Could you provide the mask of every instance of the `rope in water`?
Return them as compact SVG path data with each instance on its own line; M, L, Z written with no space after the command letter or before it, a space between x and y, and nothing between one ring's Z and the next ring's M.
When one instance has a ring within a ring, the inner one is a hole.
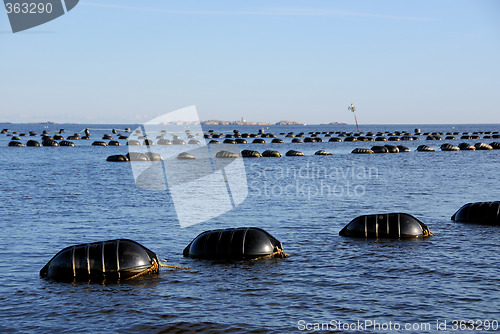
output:
M159 262L155 260L152 266L144 270L143 271L128 278L125 280L129 280L134 279L141 276L151 274L156 274L160 272L159 268L162 267L170 268L175 269L191 269L191 267L185 267L179 266L169 265L162 263L161 262L162 261L168 261L165 259L160 259L160 262Z
M193 269L190 267L185 267L179 266L169 265L162 263L161 262L162 261L167 262L167 260L165 259L160 259L160 265L162 267L177 269Z

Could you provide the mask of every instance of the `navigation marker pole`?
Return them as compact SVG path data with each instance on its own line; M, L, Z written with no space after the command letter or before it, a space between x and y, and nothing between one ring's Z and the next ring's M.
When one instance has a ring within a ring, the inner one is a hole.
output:
M354 115L355 120L357 129L357 132L359 132L359 128L356 116L355 114L355 110L356 110L353 104L352 105L352 102L350 106L348 106L348 110L352 111Z

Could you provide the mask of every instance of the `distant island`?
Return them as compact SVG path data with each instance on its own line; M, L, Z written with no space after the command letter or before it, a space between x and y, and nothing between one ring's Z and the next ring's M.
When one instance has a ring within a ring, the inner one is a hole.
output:
M283 120L275 123L269 122L251 122L243 120L235 121L210 120L209 120L204 121L196 122L186 122L178 121L180 122L175 122L161 123L167 125L177 125L190 124L213 125L257 125L261 126L268 125L300 125L305 126L306 124L299 122L295 121ZM336 122L332 122L324 125L344 125L347 123Z
M45 125L58 125L65 124L76 125L81 123L75 123L73 122L69 123L65 122L63 123L57 122L48 121L44 122L30 122L26 124L30 124Z
M230 121L212 120L208 120L199 122L203 125L306 125L300 122L284 120L275 123L263 122L251 122L243 120L235 121Z
M329 123L323 123L319 125L347 125L347 123L341 122L331 122Z

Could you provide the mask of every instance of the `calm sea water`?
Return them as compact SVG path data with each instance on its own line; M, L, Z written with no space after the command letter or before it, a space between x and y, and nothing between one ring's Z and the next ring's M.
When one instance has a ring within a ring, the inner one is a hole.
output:
M244 159L250 194L241 205L217 218L181 229L168 191L142 191L135 186L130 164L105 162L107 156L127 152L127 147L92 147L90 141L75 141L77 147L10 148L6 135L0 135L0 215L2 219L0 243L0 332L7 332L205 332L286 333L315 328L315 324L328 323L332 332L387 332L399 325L417 326L411 332L437 332L436 321L450 332L455 320L500 321L499 228L461 224L450 221L450 216L466 202L500 200L500 151L422 153L413 151L418 145L426 144L437 149L444 141L456 144L464 140L401 142L413 150L409 153L372 155L349 154L356 147L370 147L376 143L315 143L293 144L279 132L354 130L352 126L273 126L265 130L285 139L285 144L246 144L241 149L274 149L284 153L291 149L302 151L306 157ZM136 240L173 264L194 267L190 270L163 270L161 275L118 284L61 284L39 278L39 271L53 255L67 245L126 237ZM254 225L263 228L282 241L289 258L226 264L182 258L182 249L203 230ZM408 212L426 223L435 236L425 240L363 240L340 237L337 232L358 215L389 212ZM66 129L64 136L90 127L94 139L99 139L112 128L124 129L125 125L49 125L0 124L4 128L21 132ZM500 131L500 125L421 126L422 131ZM363 126L364 131L413 131L413 125ZM260 126L218 127L205 127L225 132L237 127L242 132L257 132ZM377 323L383 327L356 327L357 321ZM314 152L321 149L331 152L332 156L313 156ZM474 140L469 142L491 142L500 140Z

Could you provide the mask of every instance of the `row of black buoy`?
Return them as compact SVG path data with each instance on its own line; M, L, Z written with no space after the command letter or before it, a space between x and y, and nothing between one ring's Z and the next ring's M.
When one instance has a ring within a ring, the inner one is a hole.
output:
M279 151L271 150L266 150L261 153L254 150L242 150L241 155L237 153L221 150L215 154L215 158L229 158L233 159L242 157L247 158L276 157L283 157ZM159 154L150 152L145 153L133 152L126 155L112 155L107 157L107 161L117 162L140 161L158 161L163 160ZM359 154L395 153L408 152L412 151L408 147L400 145L399 146L387 145L382 146L374 146L370 149L364 148L356 148L350 153ZM495 142L490 145L479 143L474 146L464 143L458 147L450 144L443 144L440 149L443 151L476 150L485 150L500 149L500 143ZM177 155L177 159L184 160L192 160L197 158L188 152L183 152ZM425 145L421 145L415 150L421 152L435 152L435 150ZM305 156L302 152L294 150L290 150L285 153L285 156ZM330 152L323 150L318 150L313 155L333 155ZM155 160L151 160L148 155L155 155ZM130 154L134 154L131 160Z
M24 133L20 133L17 131L12 131L12 132L8 129L4 128L6 129L0 130L0 134L5 134L8 136L18 135L21 136L38 136L38 134L34 131L29 131L29 134ZM88 128L87 127L84 131L86 135L86 136L90 136L90 132ZM61 129L57 132L59 135L64 133L67 132L65 129ZM117 134L120 135L120 133L115 129L110 130L113 134ZM44 135L48 135L47 129L42 132L42 136ZM131 132L130 128L126 128L125 127L124 132ZM75 133L75 136L81 136L77 133ZM108 136L110 135L106 135L104 136Z
M58 133L52 136L51 137L45 129L41 135L41 143L35 140L31 139L26 142L26 147L38 147L45 146L54 147L65 146L74 147L77 145L72 141L79 140L90 140L92 135L88 129L84 129L85 135L81 136L79 133L75 133L69 136L65 139L62 134L66 131L64 129L60 129ZM16 130L11 133L10 134L8 129L3 129L0 133L6 134L12 138L8 145L10 147L24 147L20 137L27 137L29 134L23 133L19 134ZM108 143L101 141L94 141L91 146L120 146L121 144L117 141L113 140L112 136L108 134L104 134L102 139L111 141ZM114 128L111 133L118 135L118 139L128 139L128 137L117 132ZM36 137L39 135L35 132L30 130L29 135L30 137ZM126 127L125 132L130 132L130 129Z
M489 150L500 149L500 142L494 142L489 145L485 143L476 143L475 145L471 145L467 143L462 143L458 146L453 145L448 143L441 145L440 149L443 151L483 150ZM357 148L350 153L359 154L387 153L410 152L410 149L406 147L401 145L397 146L387 145L382 146L374 146L370 149L364 148ZM435 152L435 149L430 147L426 145L421 145L417 147L416 151L421 152Z
M322 134L325 138L330 137L328 142L339 142L376 141L404 141L419 140L420 135L427 135L426 140L442 140L441 136L444 132L420 133L420 129L416 129L413 135L405 131L402 132L398 131L392 132L388 131L375 133L371 132L366 133L362 132L357 133L336 131L334 132L318 132L310 131L308 136L303 132L296 135L292 132L279 134L288 137L305 137L303 140L298 138L293 138L291 143L323 143ZM137 130L132 136L138 137L132 140L113 129L112 133L117 134L119 140L128 140L126 145L146 145L151 146L156 144L161 145L183 145L188 144L197 145L201 144L191 132L190 130L184 130L187 137L187 142L179 137L176 133L172 135L173 139L171 140L165 138L166 130L162 130L156 138L157 142L142 135L141 131ZM263 144L267 143L264 138L272 138L271 143L285 143L283 139L277 138L274 134L261 131L257 134L250 134L246 133L240 134L238 130L233 130L232 134L215 133L212 129L208 133L203 135L205 139L212 139L207 144L219 144L220 142L211 138L226 138L222 143L227 144L248 144L246 138L253 138L251 143L256 144ZM67 137L65 142L62 134L66 131L62 128L58 133L51 138L46 130L42 134L42 145L36 144L36 141L29 141L26 146L75 146L72 140L89 140L91 135L89 130L85 128L85 136L81 136L77 133ZM463 131L461 139L480 139L479 134L483 134L485 139L490 138L500 138L498 131L483 131L470 133ZM111 134L104 134L101 140L110 140L110 142L96 141L91 144L94 146L121 146L120 142L115 140ZM5 129L0 133L7 133L7 136L12 136L12 140L8 146L17 147L25 146L19 141L21 136L27 136L27 133L22 133L17 136L13 136L19 132L15 132L9 133L9 129ZM452 140L456 139L453 135L460 135L460 132L448 132L445 140ZM63 140L63 144L48 141L50 140ZM36 132L30 131L29 136L37 136ZM334 133L339 136L333 137ZM131 132L127 127L126 131ZM43 145L44 140L47 145Z
M480 135L490 136L485 139L492 138L500 138L500 131L490 131L458 132L427 132L421 133L420 129L415 129L414 133L405 131L365 132L327 131L321 132L315 131L308 132L309 137L314 137L318 138L322 135L325 137L333 137L334 134L338 137L353 137L358 140L363 140L363 137L407 137L402 140L411 140L426 135L428 140L439 140L441 136L447 136L451 139L452 136L462 136L462 139L480 139ZM213 130L210 130L203 136L208 139L213 138L276 138L277 136L271 133L265 133L261 129L257 134L253 133L245 133L241 134L239 130L233 130L231 134L217 133ZM303 131L297 134L293 132L283 132L279 135L287 137L308 137ZM0 133L9 136L19 135L20 136L28 136L26 133L20 133L16 131L10 132L10 129L3 129ZM184 131L188 138L195 138L189 129ZM121 137L127 137L122 135L115 128L111 132ZM133 136L141 136L143 131L136 130ZM38 136L36 132L30 130L29 136ZM160 130L161 137L167 134L167 130ZM112 139L111 135L105 134L102 139ZM86 136L90 136L90 130L84 129ZM60 129L59 134L66 132L64 129ZM126 128L123 132L130 132L130 128ZM45 129L41 135L48 135ZM199 132L197 135L201 135Z
M245 150L241 151L241 156L240 154L224 150L221 150L215 154L215 158L227 158L234 159L242 157L247 158L276 157L282 157L282 155L279 151L267 150L261 153L251 150ZM106 161L117 162L140 161L158 161L163 160L159 154L150 152L145 153L135 152L131 152L126 155L112 155L107 157ZM196 159L196 157L187 152L180 152L176 158L180 160L191 160ZM284 155L289 156L305 156L301 151L290 150ZM314 155L332 155L332 153L322 150L314 152ZM156 160L151 160L150 156L155 154Z
M111 240L70 246L59 251L40 271L40 276L58 281L64 281L113 282L131 279L147 275L160 274L160 267L190 269L185 267L170 266L162 264L157 254L136 242L128 239ZM183 250L183 256L195 259L200 259L220 261L233 261L260 260L268 258L285 258L290 256L284 252L282 243L266 231L256 227L233 228L212 230L203 232L193 239ZM410 214L404 213L386 213L359 216L352 220L339 232L340 236L368 239L392 239L425 238L434 235L425 224ZM500 202L489 202L469 203L463 206L450 218L455 221L467 223L500 226Z

